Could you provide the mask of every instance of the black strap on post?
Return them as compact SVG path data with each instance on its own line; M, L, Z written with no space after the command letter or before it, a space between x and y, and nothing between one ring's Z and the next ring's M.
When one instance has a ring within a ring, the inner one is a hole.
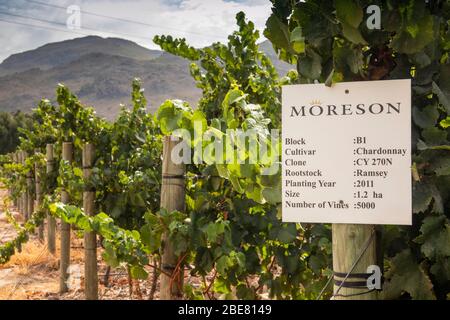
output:
M162 270L169 270L174 271L176 268L176 266L171 265L167 264L163 264L162 266Z
M334 280L336 285L341 287L350 288L354 288L358 289L367 288L367 279L374 273L351 273L347 275L347 273L337 272L333 272L334 276ZM347 279L352 279L361 280L359 281L352 281L344 280L346 281L341 280L344 278L347 277ZM384 281L384 277L381 277L381 283L385 282Z

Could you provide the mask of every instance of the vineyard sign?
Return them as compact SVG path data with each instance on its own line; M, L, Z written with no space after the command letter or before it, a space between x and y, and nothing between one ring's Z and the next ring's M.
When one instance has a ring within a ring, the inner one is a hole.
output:
M323 84L305 84L284 86L282 94L282 178L282 209L283 221L288 222L374 224L387 224L410 225L412 221L411 152L411 80L388 80L390 81L344 82L328 87Z

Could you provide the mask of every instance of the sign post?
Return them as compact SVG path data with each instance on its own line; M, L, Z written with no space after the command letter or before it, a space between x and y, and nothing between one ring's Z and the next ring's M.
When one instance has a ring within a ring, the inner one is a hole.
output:
M282 162L282 196L283 222L333 223L333 264L335 284L334 298L367 299L376 299L375 289L379 289L379 281L374 277L383 266L377 266L377 255L374 225L392 224L407 225L412 224L411 163L411 80L390 80L386 81L354 82L339 83L330 88L320 84L293 85L283 87L282 99L283 103L282 126L283 147Z

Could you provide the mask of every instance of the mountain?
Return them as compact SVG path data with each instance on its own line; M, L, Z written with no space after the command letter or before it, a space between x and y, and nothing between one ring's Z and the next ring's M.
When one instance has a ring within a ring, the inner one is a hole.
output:
M47 44L34 50L12 55L0 64L0 76L2 76L35 68L46 70L59 66L64 65L79 59L81 56L93 53L108 53L111 55L130 58L141 61L146 61L151 60L161 55L161 51L146 49L130 41L116 38L103 38L96 36L88 36L82 38Z
M77 95L84 104L95 106L97 113L108 119L113 119L120 108L120 104L128 105L130 101L131 82L136 77L141 78L150 106L150 111L154 111L165 100L171 98L183 99L194 105L202 94L189 74L189 61L161 51L146 49L130 41L116 38L102 38L94 36L90 36L61 42L48 44L34 50L12 55L0 64L0 111L30 110L43 98L53 99L57 83L64 83ZM268 54L281 74L285 74L290 66L278 60L270 44L266 42L261 44L261 49Z

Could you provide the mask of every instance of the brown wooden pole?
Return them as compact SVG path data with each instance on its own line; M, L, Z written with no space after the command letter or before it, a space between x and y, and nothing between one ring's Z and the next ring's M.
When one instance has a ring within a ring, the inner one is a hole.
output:
M24 192L22 198L22 213L26 221L28 220L30 215L29 210L28 202L29 192L29 182L28 178L29 172L26 173L25 188L26 189ZM22 159L22 165L26 166L26 160L28 156L28 154L24 151L22 151L22 156L21 161Z
M34 195L32 191L33 187L33 169L30 169L27 173L27 204L26 202L27 208L27 220L31 218L34 212Z
M334 299L339 300L373 300L377 299L378 295L377 291L367 292L370 290L366 287L356 288L349 288L344 286L340 286L340 282L349 283L358 281L361 282L367 281L362 277L357 277L351 276L345 279L345 275L354 267L351 274L363 274L367 273L367 268L372 265L377 265L376 235L374 226L370 225L340 224L333 224L332 229L333 266L333 271L339 275L335 275L334 294ZM378 266L380 267L382 271L382 266Z
M35 165L35 183L36 203L36 210L40 210L42 203L42 198L41 177L41 168L40 166L37 162ZM38 232L38 236L41 241L44 241L44 221L41 221L43 222L39 225ZM38 152L39 154L39 150L35 150L36 155Z
M85 258L85 283L84 281L85 289L85 300L98 300L98 285L97 262L97 241L95 232L85 232L84 236ZM85 181L91 177L92 173L92 168L94 161L94 146L91 144L86 144L83 148L82 160L83 162L83 174ZM83 205L85 213L89 216L95 215L95 209L94 205L95 197L95 191L90 189L86 189L83 194Z
M47 213L47 246L50 253L55 254L56 250L56 221L54 217ZM54 166L54 148L53 144L46 144L46 161L47 159L46 167L46 171L47 175L53 174Z
M70 231L71 229L70 224L61 221L61 233L60 272L60 293L64 293L68 291L68 287L67 283L68 277L68 269L70 265ZM70 164L73 160L73 143L69 142L63 142L62 159L68 161ZM69 203L69 193L64 189L61 193L61 199L62 203L67 204Z
M164 137L163 150L162 178L161 197L161 207L170 212L177 210L181 212L185 210L185 181L184 177L185 171L185 164L175 164L172 160L171 155L172 151L177 144L182 142L172 137ZM178 278L173 280L168 274L174 275L179 257L175 255L173 245L170 241L166 232L163 236L162 250L161 277L160 299L165 300L171 300L180 299L182 295L183 278L184 278L183 266L181 266L181 271Z
M9 187L8 192L10 199L12 199L11 197L13 192L13 188L11 185L10 188ZM12 154L9 154L11 160L11 164L12 163L16 162L14 160L14 153L10 153ZM15 201L13 199L13 205L15 205Z
M18 162L18 155L17 151L13 153L13 161L16 165ZM15 207L17 208L18 206L18 200L16 197L13 202ZM14 191L15 187L13 185L13 193L15 190Z
M18 200L18 211L24 218L24 205L23 207L24 199L24 192L20 192ZM23 153L22 151L18 151L18 163L21 165L23 165Z

